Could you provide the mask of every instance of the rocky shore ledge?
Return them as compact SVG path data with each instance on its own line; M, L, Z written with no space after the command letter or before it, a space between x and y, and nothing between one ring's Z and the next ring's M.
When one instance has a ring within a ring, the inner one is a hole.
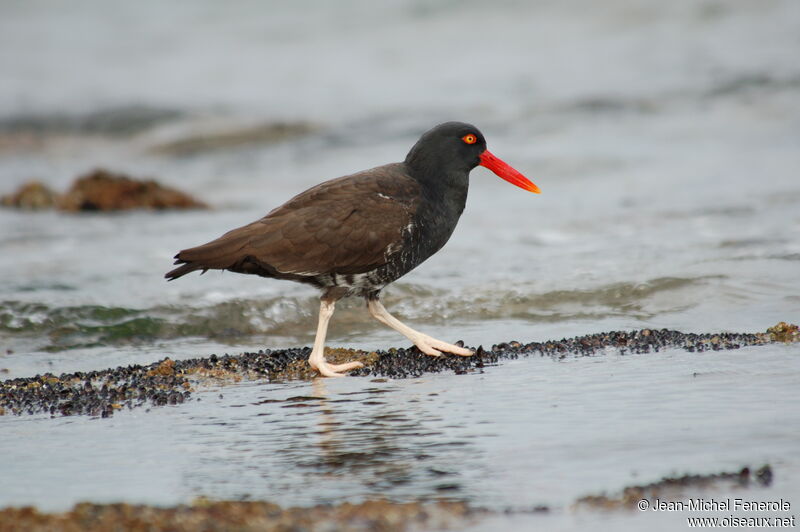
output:
M273 381L315 378L307 363L311 348L305 347L179 360L165 359L146 366L138 365L86 372L66 373L59 376L48 373L32 377L8 379L0 383L0 415L28 415L32 414L110 416L117 410L146 406L174 405L190 400L194 391L210 383L236 382L245 379L266 379ZM503 360L534 356L560 358L571 356L597 356L613 352L621 355L638 354L656 354L666 349L683 349L690 352L720 351L779 342L800 342L798 326L782 322L762 333L722 333L695 334L663 329L602 333L552 341L524 343L514 341L497 344L488 349L478 346L473 357L446 356L432 357L423 354L415 348L368 352L345 349L327 349L326 358L333 363L354 360L361 360L366 367L350 372L351 376L366 376L397 379L417 377L428 373L451 372L458 374L481 371L486 367L499 364Z
M285 507L266 501L216 501L200 498L189 504L163 508L154 506L123 503L107 504L78 503L69 511L58 513L44 513L33 507L11 507L0 510L0 532L107 532L111 531L186 532L199 530L210 532L234 530L244 532L269 530L283 531L401 532L409 530L461 530L467 527L495 523L525 515L548 514L565 510L546 506L535 506L527 508L507 508L499 512L474 506L462 501L420 501L399 503L380 499L355 503L323 504L310 507ZM679 500L693 494L726 490L756 490L770 485L773 477L772 467L768 464L755 469L746 466L734 471L725 471L706 474L688 474L678 477L669 477L644 485L627 487L618 495L590 495L579 498L566 510L575 511L628 511L636 513L636 503L643 499Z

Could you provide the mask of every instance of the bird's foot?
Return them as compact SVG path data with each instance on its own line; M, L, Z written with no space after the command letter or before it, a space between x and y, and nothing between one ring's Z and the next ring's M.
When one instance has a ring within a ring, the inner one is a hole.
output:
M412 339L419 350L425 354L432 356L441 356L443 352L447 352L453 354L461 356L471 356L475 353L469 349L445 342L423 334L420 334L420 336Z
M328 364L325 360L319 361L314 361L308 360L311 367L325 377L343 377L347 376L344 372L345 372L364 367L363 363L357 361L340 364Z
M431 356L441 356L443 352L447 352L461 356L469 356L474 355L472 351L463 347L441 341L411 328L401 322L387 311L376 297L367 299L367 305L370 313L379 321L399 332L405 336L414 343L421 352Z

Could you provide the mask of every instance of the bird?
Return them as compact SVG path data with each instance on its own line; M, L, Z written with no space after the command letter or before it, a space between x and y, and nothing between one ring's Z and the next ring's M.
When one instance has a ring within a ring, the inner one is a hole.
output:
M164 275L170 281L194 271L223 270L309 284L321 290L316 337L307 363L323 377L340 377L364 365L358 360L336 365L325 361L324 348L328 326L337 302L344 297L364 297L369 312L375 319L405 336L425 355L441 356L444 352L462 356L473 355L470 349L442 341L411 328L389 313L380 301L381 291L389 284L411 271L442 248L451 236L466 205L470 172L479 165L487 168L503 179L527 191L539 193L540 189L518 171L488 151L484 135L473 125L462 122L445 122L426 131L413 146L404 160L326 181L298 194L257 221L232 230L205 244L182 250L174 256L176 267Z

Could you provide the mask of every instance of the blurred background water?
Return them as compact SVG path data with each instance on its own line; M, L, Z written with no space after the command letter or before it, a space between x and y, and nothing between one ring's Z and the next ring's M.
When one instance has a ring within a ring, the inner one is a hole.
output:
M89 369L258 348L309 345L314 337L317 303L315 290L300 285L216 272L167 284L162 278L176 252L258 218L293 195L320 181L403 158L421 132L446 119L472 122L486 134L490 149L542 187L541 197L523 193L481 168L472 173L468 206L451 241L440 253L385 291L386 308L432 335L473 345L549 339L614 329L669 327L692 332L762 330L780 320L797 320L800 298L800 4L793 0L460 2L395 1L376 4L356 1L287 3L267 2L116 3L2 2L0 14L0 194L34 178L63 191L76 176L99 166L186 189L213 206L211 211L106 214L0 211L0 367L10 376ZM329 331L329 345L374 349L405 344L401 337L369 318L360 300L339 308ZM765 409L776 401L797 401L795 380L763 387ZM753 364L764 352L796 371L797 349L776 347L751 352ZM719 386L737 386L753 377L737 370ZM13 497L7 501L47 504L50 496ZM263 133L279 122L291 126L281 138ZM655 478L683 466L680 460L650 472ZM492 412L503 408L491 394L484 398ZM798 443L786 433L784 451ZM518 371L554 371L540 365ZM451 380L436 380L445 394ZM710 392L695 390L701 403Z

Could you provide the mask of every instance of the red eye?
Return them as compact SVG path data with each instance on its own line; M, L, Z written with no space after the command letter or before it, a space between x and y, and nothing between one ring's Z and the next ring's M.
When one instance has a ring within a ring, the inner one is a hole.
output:
M478 141L476 135L472 134L468 134L461 138L466 144L474 144Z

